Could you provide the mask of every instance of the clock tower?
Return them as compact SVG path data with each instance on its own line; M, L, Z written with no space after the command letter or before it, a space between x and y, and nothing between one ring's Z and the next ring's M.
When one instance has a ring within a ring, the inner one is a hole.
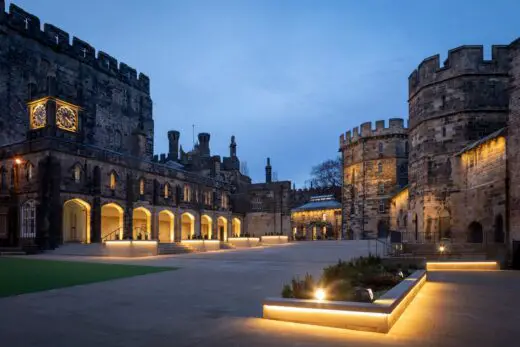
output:
M81 108L76 105L58 98L52 92L54 88L47 88L47 95L32 100L28 102L28 108L29 126L28 137L32 139L42 136L49 136L66 138L71 139L78 139L78 134L80 134L80 116ZM48 81L50 79L54 80L47 83L52 85L56 77L48 77ZM33 93L29 94L31 99Z

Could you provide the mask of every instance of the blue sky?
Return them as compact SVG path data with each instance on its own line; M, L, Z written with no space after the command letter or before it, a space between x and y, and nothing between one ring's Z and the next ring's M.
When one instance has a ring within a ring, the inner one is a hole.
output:
M407 77L424 58L439 53L443 62L449 49L465 44L483 44L489 56L490 44L508 44L520 35L520 2L516 0L440 0L436 2L411 0L275 1L260 0L256 1L88 0L18 0L15 4L40 17L41 21L53 24L150 76L155 120L155 153L167 152L166 130L181 130L181 143L186 150L192 148L192 123L196 132L210 132L212 154L228 155L230 135L235 135L240 159L247 162L250 174L255 182L263 181L265 158L269 156L278 178L291 180L301 187L308 178L311 166L337 155L339 134L364 122L397 117L407 118Z

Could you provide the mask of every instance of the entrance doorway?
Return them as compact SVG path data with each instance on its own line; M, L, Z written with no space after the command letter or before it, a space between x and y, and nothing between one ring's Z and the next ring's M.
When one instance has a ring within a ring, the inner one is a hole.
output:
M81 243L90 243L90 221L91 209L90 204L80 199L72 199L65 202L63 209L62 228L63 242L66 243L74 242Z
M114 203L110 203L102 206L101 213L101 236L103 241L110 240L123 239L123 216L124 212L122 208L118 205Z
M217 222L218 224L219 236L219 240L222 241L226 241L227 239L227 223L228 225L227 219L223 217L219 217Z
M138 207L133 210L133 232L132 236L133 240L151 240L151 212L147 209L143 207Z
M185 240L193 238L194 234L195 226L195 217L191 214L186 212L182 214L181 219L181 240Z
M159 233L158 237L160 242L174 242L174 217L173 213L167 210L164 210L159 213Z

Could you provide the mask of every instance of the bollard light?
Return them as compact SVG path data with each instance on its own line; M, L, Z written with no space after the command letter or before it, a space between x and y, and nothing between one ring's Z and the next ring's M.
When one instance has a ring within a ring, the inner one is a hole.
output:
M324 289L320 288L318 288L315 292L315 297L316 299L322 301L320 300L325 300L326 295Z

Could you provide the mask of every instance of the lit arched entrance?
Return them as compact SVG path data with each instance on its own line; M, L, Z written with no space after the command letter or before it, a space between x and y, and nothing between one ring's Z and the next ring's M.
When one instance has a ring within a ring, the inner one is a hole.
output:
M143 207L138 207L133 210L133 231L132 236L133 240L151 240L151 212L147 209Z
M181 239L184 240L192 238L194 236L195 224L195 217L191 214L186 212L182 214L181 219Z
M89 204L83 200L79 199L72 199L65 202L63 208L62 228L63 242L71 242L90 243L90 224L91 208Z
M203 239L211 239L212 237L212 219L207 215L202 215L201 218L201 234Z
M159 242L174 242L174 214L168 210L164 210L159 213L158 219L159 217L159 230L158 234Z
M226 241L227 239L227 230L228 222L226 218L224 217L219 217L217 221L218 233L218 237L220 241Z
M102 206L101 211L101 236L103 241L109 240L122 239L123 235L123 216L124 212L122 208L118 205L114 203L109 203Z
M232 222L233 226L233 237L240 237L241 235L241 223L240 219L237 218L233 218Z

